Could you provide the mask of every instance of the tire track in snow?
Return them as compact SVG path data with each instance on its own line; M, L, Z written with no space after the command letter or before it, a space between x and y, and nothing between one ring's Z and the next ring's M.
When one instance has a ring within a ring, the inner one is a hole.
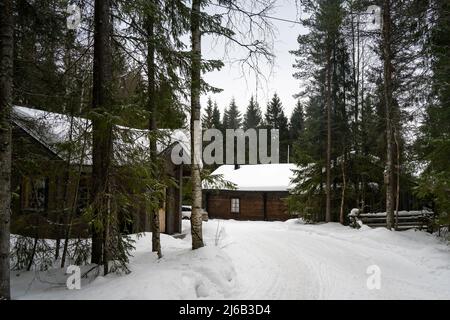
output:
M428 298L432 296L438 298L450 296L450 292L445 284L450 278L445 276L448 272L446 263L436 271L421 264L420 251L412 255L403 253L406 244L420 250L428 246L422 239L416 243L409 241L407 233L392 233L379 236L384 230L371 230L361 231L349 229L335 224L309 226L275 222L248 222L224 221L227 232L233 239L233 244L224 249L232 259L238 275L239 293L236 298L244 299L371 299ZM366 273L367 267L374 264L379 265L382 271L382 290L369 290L366 285L368 277ZM441 253L435 249L436 253L442 261ZM439 272L439 277L434 276L433 272ZM250 273L247 268L253 268Z
M237 273L240 293L238 293L237 299L313 299L318 297L317 276L308 263L298 253L299 248L296 242L288 243L271 230L248 222L230 222L234 225L226 231L233 239L233 244L224 249L234 262ZM252 268L251 273L246 269Z

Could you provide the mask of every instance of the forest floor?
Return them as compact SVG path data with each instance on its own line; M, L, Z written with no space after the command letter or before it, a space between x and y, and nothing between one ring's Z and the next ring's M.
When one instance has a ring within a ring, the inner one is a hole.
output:
M132 272L126 275L111 274L82 280L80 290L68 290L65 285L67 277L62 269L53 269L43 272L12 272L12 291L14 299L267 299L450 299L450 246L432 235L419 231L392 232L383 228L373 229L365 226L358 230L336 224L305 225L298 220L283 222L259 222L212 220L203 224L205 247L195 251L190 250L191 241L188 221L183 221L184 239L178 239L165 235L161 238L164 257L159 261L151 251L151 233L138 238L129 266ZM380 280L378 289L369 289L376 279Z

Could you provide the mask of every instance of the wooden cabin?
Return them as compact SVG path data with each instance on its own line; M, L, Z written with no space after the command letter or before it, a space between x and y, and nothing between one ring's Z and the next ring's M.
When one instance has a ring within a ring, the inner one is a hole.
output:
M223 184L206 183L203 185L204 193L204 205L210 218L230 219L241 220L283 221L292 218L286 200L288 196L293 176L293 170L297 167L293 164L262 164L258 165L225 165L221 166L210 175L215 176L221 176L222 179L233 184L235 188L223 187Z
M83 119L36 109L14 106L12 116L12 149L13 153L12 184L13 199L12 206L12 233L35 236L38 231L41 238L61 238L59 225L66 223L68 214L72 212L73 236L80 237L88 237L90 233L89 227L81 218L81 214L89 202L92 165L91 155L90 120ZM165 190L165 201L161 203L159 211L161 231L168 234L181 233L182 180L189 172L186 166L173 164L170 157L171 149L180 144L184 159L190 157L189 139L183 131L179 130L174 131L164 130L163 138L158 143L158 151L164 164L165 175L175 181ZM118 170L127 170L127 160L126 152L134 148L148 148L148 131L121 127L121 133L132 134L132 144L118 138L114 145L115 156L119 159ZM131 195L136 195L128 209L133 219L122 222L127 226L123 229L133 233L151 230L149 213L139 198L140 190L126 190ZM72 150L70 156L67 146L70 131L72 135L70 141L78 141L76 150ZM119 187L127 188L126 183L117 178L115 184ZM119 210L117 215L121 218ZM75 178L73 172L77 173Z

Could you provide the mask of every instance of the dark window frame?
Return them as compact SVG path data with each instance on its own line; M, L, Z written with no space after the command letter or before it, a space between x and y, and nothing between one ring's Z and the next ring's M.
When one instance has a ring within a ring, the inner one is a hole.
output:
M242 200L238 197L231 197L230 200L230 212L233 214L240 214L240 207L241 207L240 205L241 201L239 200ZM234 200L237 200L237 211L233 211L233 209L236 207L232 205Z
M49 192L50 182L48 177L32 176L22 176L22 181L20 189L20 202L21 210L28 212L42 212L48 210L49 196L50 196ZM41 183L41 187L37 186L36 187L37 183ZM40 206L36 206L37 203Z

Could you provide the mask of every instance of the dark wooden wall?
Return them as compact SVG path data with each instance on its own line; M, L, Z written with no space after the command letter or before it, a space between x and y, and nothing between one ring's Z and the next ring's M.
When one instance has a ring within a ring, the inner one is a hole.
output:
M271 221L278 220L283 221L292 218L289 213L288 207L284 199L288 197L288 192L264 191L229 191L222 190L218 191L205 191L204 197L206 209L210 218L245 220L252 220ZM231 213L231 198L240 198L240 213Z
M164 233L171 234L182 233L182 215L181 211L182 205L182 193L183 175L190 173L184 169L183 165L174 165L171 160L170 156L170 152L165 151L162 155L164 159L164 166L165 174L171 177L176 183L176 185L169 185L166 191L165 222L166 229Z
M13 149L12 191L19 196L14 198L12 205L12 233L34 236L37 224L39 227L40 237L51 238L56 238L58 231L54 224L49 224L49 221L60 222L57 217L61 216L63 200L64 173L66 168L66 163L44 145L19 126L14 125L12 134L13 142ZM22 187L24 179L35 176L47 178L48 183L46 208L37 212L25 212L22 208ZM165 220L163 223L166 227L165 234L181 233L181 192L179 186L171 185L167 191ZM133 221L126 228L128 232L134 233L151 230L149 213L138 196L132 204L131 212ZM183 167L173 165L168 151L165 155L165 173L173 178L180 187L183 175L190 172L183 172ZM75 179L69 180L66 205L72 203L76 188ZM72 232L74 236L89 236L88 224L80 223L80 229L73 228ZM90 187L90 167L84 167L83 171L86 175L85 186ZM81 220L81 216L76 218Z

